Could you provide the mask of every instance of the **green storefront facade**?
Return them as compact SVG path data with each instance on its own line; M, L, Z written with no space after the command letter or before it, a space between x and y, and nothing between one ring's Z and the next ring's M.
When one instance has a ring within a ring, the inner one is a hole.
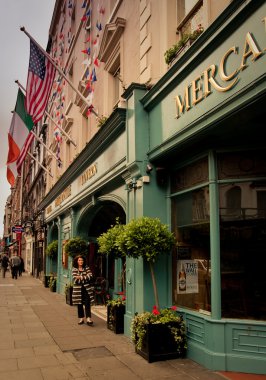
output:
M157 265L161 307L176 304L184 314L188 330L188 356L208 368L251 373L266 373L266 299L265 294L266 202L266 147L264 135L266 94L265 77L265 2L259 1L233 2L184 54L170 67L166 75L148 92L136 86L128 89L125 94L128 102L127 127L128 140L135 143L129 145L127 156L130 164L145 163L150 183L128 194L128 219L142 215L157 216L170 225L177 238L177 248L170 260L166 258ZM126 331L129 336L131 319L135 311L152 310L152 301L149 274L143 263L128 260ZM186 277L185 290L179 278L182 270Z
M123 95L127 102L127 109L116 109L104 125L85 148L42 202L41 207L46 208L47 242L59 239L59 254L56 262L47 260L46 273L53 271L57 273L57 291L63 294L65 285L71 280L71 263L64 254L64 244L70 237L80 235L88 240L90 261L93 270L107 278L110 292L126 291L125 335L131 336L130 325L135 312L152 309L154 302L149 269L142 260L127 259L125 265L120 262L98 262L96 238L119 218L124 223L141 216L158 217L171 228L177 238L177 246L172 254L161 258L156 267L156 273L161 307L176 305L186 319L188 335L188 357L211 369L266 374L266 282L264 273L266 265L266 144L264 135L266 94L265 56L266 6L264 1L232 2L218 18L170 68L164 76L149 90L143 85L132 83ZM181 271L185 277L185 284L180 279Z

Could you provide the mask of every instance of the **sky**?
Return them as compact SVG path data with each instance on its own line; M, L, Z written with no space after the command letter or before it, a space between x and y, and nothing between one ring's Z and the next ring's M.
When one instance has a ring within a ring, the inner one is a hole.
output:
M1 49L0 60L0 237L3 237L3 225L4 211L7 198L11 193L9 184L6 178L6 163L8 151L8 133L12 116L11 112L15 106L18 87L14 80L18 80L26 88L29 59L29 53L30 45L29 38L20 30L20 26L24 26L29 34L46 50L49 30L55 4L55 0L0 0L0 45Z

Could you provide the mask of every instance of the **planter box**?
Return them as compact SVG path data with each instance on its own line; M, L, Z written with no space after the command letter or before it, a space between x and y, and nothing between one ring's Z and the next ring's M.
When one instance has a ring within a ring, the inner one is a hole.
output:
M124 332L124 319L125 309L125 305L114 306L108 305L107 306L107 328L113 331L114 333L119 334L123 334Z
M72 298L73 287L68 287L70 288L67 288L66 292L65 296L66 294L66 303L71 306L73 305Z
M178 329L180 328L180 322L170 322L166 324L152 324L146 325L146 333L141 350L137 349L136 348L136 352L144 358L150 363L153 362L179 358L181 357L185 357L186 350L183 346L179 353L178 347L170 328L174 327Z
M43 277L43 283L45 288L48 288L49 286L49 284L50 276L46 275Z

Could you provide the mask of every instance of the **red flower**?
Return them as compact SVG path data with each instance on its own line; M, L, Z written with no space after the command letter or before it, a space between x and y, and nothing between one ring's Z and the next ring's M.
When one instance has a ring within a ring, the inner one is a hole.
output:
M124 295L122 298L122 301L125 301L126 299L126 297Z
M152 314L155 315L159 315L160 313L156 305L153 306Z
M175 311L177 310L177 306L174 305L170 308Z

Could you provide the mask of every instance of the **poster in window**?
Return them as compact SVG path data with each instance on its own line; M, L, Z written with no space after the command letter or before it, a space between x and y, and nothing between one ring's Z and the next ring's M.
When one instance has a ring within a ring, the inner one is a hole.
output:
M177 293L180 294L185 294L198 293L199 289L198 284L198 265L197 261L193 260L178 260L177 263Z

